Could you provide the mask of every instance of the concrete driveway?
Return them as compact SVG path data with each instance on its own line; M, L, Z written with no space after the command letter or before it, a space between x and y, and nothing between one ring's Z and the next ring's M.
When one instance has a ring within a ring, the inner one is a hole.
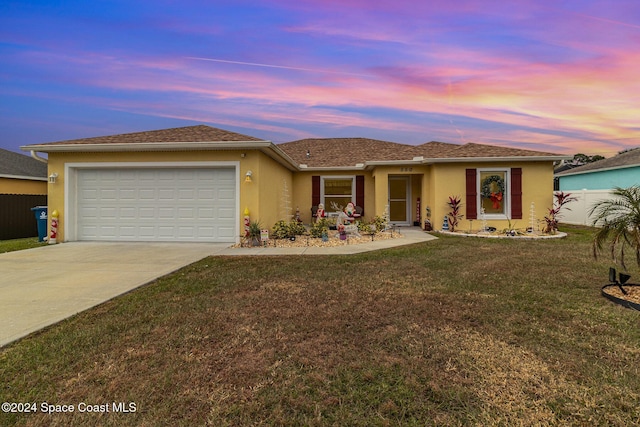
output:
M229 244L193 243L142 243L72 242L1 254L0 256L0 347L4 345L126 292L210 255L223 251Z

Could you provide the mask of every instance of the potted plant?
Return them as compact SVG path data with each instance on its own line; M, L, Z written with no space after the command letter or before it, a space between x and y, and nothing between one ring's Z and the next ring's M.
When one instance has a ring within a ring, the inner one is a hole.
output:
M252 221L249 226L248 235L252 245L255 246L260 246L261 242L261 226L259 222L260 221Z

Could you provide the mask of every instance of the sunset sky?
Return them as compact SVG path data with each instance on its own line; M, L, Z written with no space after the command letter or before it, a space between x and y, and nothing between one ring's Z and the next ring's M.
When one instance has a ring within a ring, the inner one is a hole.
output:
M433 140L454 143L476 142L566 154L584 153L609 157L626 148L640 147L640 2L633 0L506 1L502 0L411 1L337 0L185 0L25 1L3 0L0 4L0 147L19 152L20 145L201 124L205 124L270 140L276 143L311 137L366 137L415 145Z

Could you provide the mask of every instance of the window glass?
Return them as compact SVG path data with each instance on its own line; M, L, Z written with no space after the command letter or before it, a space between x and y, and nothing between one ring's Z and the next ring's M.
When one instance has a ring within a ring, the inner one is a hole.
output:
M506 171L481 171L479 175L480 187L479 198L480 196L480 205L484 210L485 214L507 214L506 210L507 202L507 175Z
M325 195L351 195L352 191L352 187L353 179L329 179L325 178Z
M345 208L348 203L354 201L353 188L354 178L332 178L328 177L323 179L323 192L324 196L323 201L326 211L329 212L341 210Z

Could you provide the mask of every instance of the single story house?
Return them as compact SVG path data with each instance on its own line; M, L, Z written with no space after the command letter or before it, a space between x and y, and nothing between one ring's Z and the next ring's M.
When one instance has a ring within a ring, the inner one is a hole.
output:
M0 149L0 194L14 194L47 195L47 167L46 163L22 154L3 149Z
M561 191L570 193L578 199L576 203L569 205L572 211L565 211L563 221L572 224L592 225L588 213L592 206L600 200L610 198L611 192L615 187L626 188L636 185L640 185L640 147L622 153L615 156L559 172L555 173L556 188Z
M42 161L8 150L0 149L0 240L38 236L36 219L30 208L41 205L47 205L47 169L46 160Z
M558 189L561 191L590 190L610 190L616 187L626 188L635 185L640 185L640 148L636 148L622 153L615 156L556 173L556 177L559 182Z
M281 144L204 125L22 146L23 150L48 153L49 174L57 177L49 186L49 209L60 212L58 241L94 240L238 242L243 231L244 211L268 229L280 219L290 219L298 209L301 221L312 222L311 208L322 203L328 213L351 202L361 207L364 220L388 214L391 222L399 226L423 223L428 214L435 228L439 229L448 210L447 202L450 196L462 197L464 218L459 227L466 228L483 214L489 225L504 228L511 222L522 220L521 227L526 227L531 203L536 203L540 218L553 201L553 163L568 157L550 153L470 143L465 145L431 142L416 146L362 138L305 139Z

